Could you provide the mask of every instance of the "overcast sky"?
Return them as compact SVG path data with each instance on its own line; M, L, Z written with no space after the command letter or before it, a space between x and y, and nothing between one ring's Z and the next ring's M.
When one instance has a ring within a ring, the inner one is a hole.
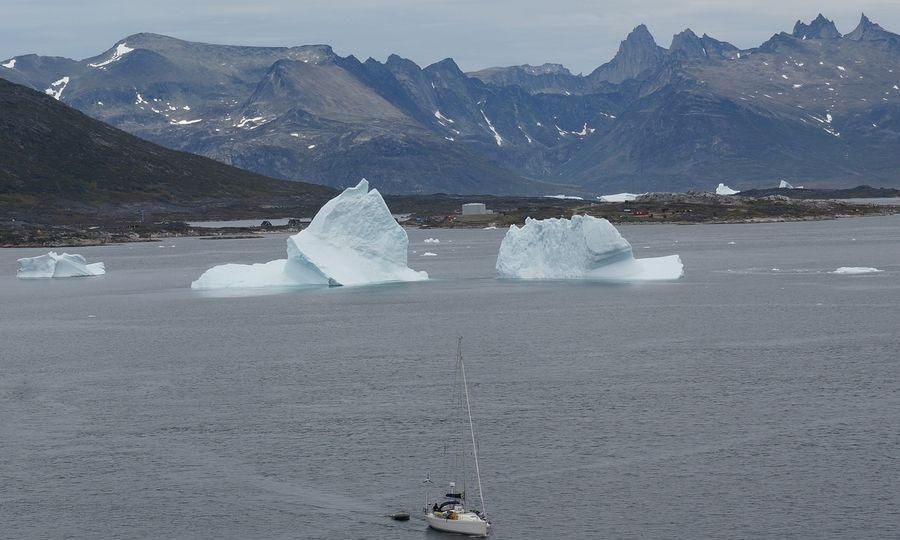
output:
M296 45L326 43L334 46L338 54L383 60L392 52L424 65L452 56L465 71L499 65L552 62L563 63L574 72L588 72L613 57L620 41L635 25L646 23L659 44L668 48L672 34L688 27L745 48L756 46L778 31L790 31L798 18L808 21L820 12L834 20L843 34L857 26L860 10L889 30L900 32L900 0L747 0L616 0L598 1L576 0L249 0L157 0L138 2L103 0L2 0L0 7L0 60L27 53L83 58L99 54L127 35L142 32L154 32L189 40L246 45Z

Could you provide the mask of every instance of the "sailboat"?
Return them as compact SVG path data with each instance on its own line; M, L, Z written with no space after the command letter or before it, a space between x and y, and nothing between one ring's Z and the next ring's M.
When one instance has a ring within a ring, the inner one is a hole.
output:
M469 442L462 442L460 449L463 489L458 489L456 482L450 482L448 490L442 498L430 500L427 491L424 510L426 523L432 528L440 531L464 534L477 537L486 537L490 531L491 525L486 515L474 426L472 417L464 363L461 348L462 338L459 338L457 353L457 367L461 380L465 411L468 419L468 437L471 441L471 447L481 509L476 511L468 502L467 481L468 474L465 447ZM430 479L425 481L430 483Z

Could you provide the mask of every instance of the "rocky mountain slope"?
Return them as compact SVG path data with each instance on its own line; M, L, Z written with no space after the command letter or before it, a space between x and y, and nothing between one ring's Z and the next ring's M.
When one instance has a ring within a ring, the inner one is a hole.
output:
M668 49L659 46L645 26L640 24L622 43L614 58L587 75L576 75L558 64L489 68L466 75L450 58L423 68L394 54L384 62L338 56L325 44L286 48L242 47L193 43L155 34L130 35L100 55L80 61L27 55L0 62L0 76L39 90L98 119L164 146L195 153L266 175L344 187L364 176L388 193L472 193L527 194L706 189L723 181L736 188L771 187L781 179L810 186L900 185L900 154L894 152L900 131L900 39L863 16L857 28L844 36L822 14L809 23L798 21L791 33L781 32L758 47L745 50L688 29L674 36Z
M43 94L0 79L0 176L0 208L5 219L49 214L62 208L71 213L89 213L110 204L136 204L149 203L160 208L234 201L287 202L293 206L314 208L333 195L333 190L322 186L271 179L199 156L167 149L143 140L91 118Z

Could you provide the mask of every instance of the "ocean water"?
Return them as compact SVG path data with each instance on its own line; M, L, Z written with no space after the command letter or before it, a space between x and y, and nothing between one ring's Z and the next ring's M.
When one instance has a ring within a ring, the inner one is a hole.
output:
M262 262L284 256L284 234L257 240L181 240L77 249L91 261L104 260L107 276L53 281L17 281L14 259L44 252L38 249L0 249L0 538L394 539L446 538L427 530L419 515L426 473L440 484L447 470L451 442L461 427L453 389L456 336L463 336L486 499L495 539L656 538L897 538L900 514L900 216L816 222L739 225L641 225L620 227L639 257L680 253L687 272L679 282L632 285L503 282L493 278L493 265L503 230L411 230L410 266L430 272L431 282L370 287L217 295L192 291L188 284L209 266L226 262ZM867 275L828 274L840 266L873 266L885 271ZM401 509L414 513L409 523L392 522L384 515Z

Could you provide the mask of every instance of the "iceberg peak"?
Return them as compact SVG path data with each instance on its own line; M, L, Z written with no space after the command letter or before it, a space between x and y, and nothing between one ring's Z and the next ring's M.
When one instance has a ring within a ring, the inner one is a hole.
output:
M369 183L363 178L356 186L348 188L324 205L305 229L287 239L287 258L254 265L229 264L212 267L191 284L193 289L248 288L291 286L321 286L360 285L391 282L426 280L427 273L413 270L407 267L408 237L405 230L396 222L379 192L375 189L369 190Z

